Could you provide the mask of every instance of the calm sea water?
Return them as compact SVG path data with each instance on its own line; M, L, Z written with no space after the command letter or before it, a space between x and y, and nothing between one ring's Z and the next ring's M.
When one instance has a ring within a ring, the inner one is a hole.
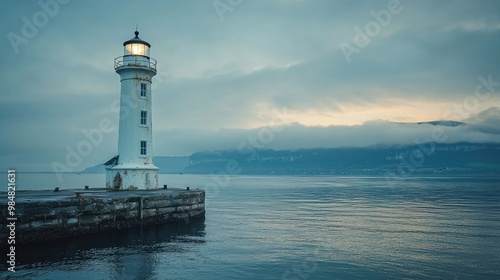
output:
M500 181L496 179L468 178L410 178L392 185L383 178L308 176L248 176L216 177L197 175L161 175L159 183L182 187L205 187L208 183L206 218L186 224L147 227L89 236L47 244L17 248L18 262L17 273L0 272L0 278L17 279L297 279L500 279ZM18 188L52 188L57 185L63 188L81 188L85 185L98 186L104 181L104 175L67 175L61 183L51 174L18 174Z

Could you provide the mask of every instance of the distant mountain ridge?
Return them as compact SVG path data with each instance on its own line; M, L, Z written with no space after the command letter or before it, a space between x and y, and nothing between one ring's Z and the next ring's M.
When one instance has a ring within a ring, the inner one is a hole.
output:
M405 174L483 174L500 175L500 144L483 144L463 143L445 144L428 143L419 145L384 145L359 148L327 148L288 150L273 150L269 149L253 150L234 150L208 151L195 153L188 157L154 157L154 164L160 168L160 173L211 174L215 173L244 174L315 174L360 175ZM85 173L99 173L104 172L104 168L101 164L84 170Z
M468 124L463 122L444 120L446 121L434 121L422 122L418 122L416 123L420 125L424 124L428 124L438 126L443 126L456 127L462 125L466 125Z

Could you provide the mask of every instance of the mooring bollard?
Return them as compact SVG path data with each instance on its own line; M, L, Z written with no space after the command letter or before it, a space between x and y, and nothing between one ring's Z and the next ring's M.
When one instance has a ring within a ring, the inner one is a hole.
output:
M58 187L57 186L54 190L54 192L58 192L60 188Z
M89 190L91 188L87 185L84 186L85 190Z
M185 188L189 191L190 189L190 187Z
M165 189L167 189L167 184L164 184L163 187Z

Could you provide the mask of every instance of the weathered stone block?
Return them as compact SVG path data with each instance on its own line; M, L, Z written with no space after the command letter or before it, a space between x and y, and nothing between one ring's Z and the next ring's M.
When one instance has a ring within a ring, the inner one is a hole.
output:
M69 206L65 207L58 207L54 209L54 213L57 215L62 215L67 217L70 216L72 217L75 216L78 211L78 206Z
M98 215L86 215L78 217L78 222L81 223L85 224L88 223L98 223L100 220Z
M25 209L25 214L28 215L42 215L50 213L50 212L54 210L52 209L47 206L39 206L35 207L30 207ZM55 212L54 213L55 215Z
M33 221L29 223L29 228L33 228L34 229L39 228L43 228L60 227L64 225L63 220L64 219L48 219L44 221Z
M143 208L146 209L155 208L159 208L168 207L172 205L171 201L166 199L162 199L164 200L149 200L144 202L144 204Z
M125 212L123 216L127 219L131 219L138 218L139 216L139 211L137 210L133 210Z
M113 205L114 206L114 210L116 211L125 210L126 208L126 202L118 202Z
M113 211L114 209L115 208L111 205L100 202L96 202L92 204L85 207L83 213L86 214L98 214L109 213Z
M146 218L156 216L158 215L156 209L146 209L142 211L143 218Z
M176 212L184 212L189 211L190 207L190 206L185 205L183 206L177 206L176 208Z
M69 225L74 225L78 224L78 218L70 218L66 220L66 224Z
M172 213L176 211L176 207L165 207L163 208L158 208L158 210L157 210L159 215L163 215Z

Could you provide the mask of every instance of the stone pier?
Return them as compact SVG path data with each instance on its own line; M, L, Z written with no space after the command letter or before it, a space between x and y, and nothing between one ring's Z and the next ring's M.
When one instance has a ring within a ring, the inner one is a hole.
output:
M15 201L15 216L9 216L7 201L7 192L0 193L0 247L8 246L7 242L10 232L9 226L15 217L15 244L22 244L53 240L92 233L123 229L144 225L178 222L188 222L192 219L204 217L205 213L205 191L200 189L172 189L141 190L124 190L120 191L104 189L45 191L17 191Z

